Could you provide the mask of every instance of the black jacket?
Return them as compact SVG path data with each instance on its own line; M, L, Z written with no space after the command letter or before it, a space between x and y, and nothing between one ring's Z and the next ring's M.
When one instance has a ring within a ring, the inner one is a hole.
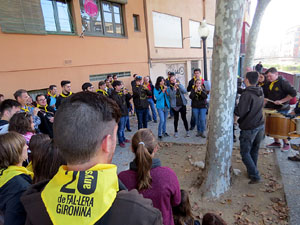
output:
M152 94L152 92L140 85L141 86L137 86L133 87L133 97L134 107L137 109L147 109L149 105L148 100L148 96L151 96Z
M151 200L143 198L143 196L138 193L136 189L131 191L122 191L118 192L116 198L113 203L111 207L95 225L118 225L123 224L129 225L133 224L138 225L162 225L162 217L160 211L152 206ZM38 183L31 186L22 196L21 200L27 213L26 225L52 225L52 222L48 214L44 204L41 197L41 192L49 181L43 181Z
M24 225L26 218L26 213L22 204L20 200L20 198L24 191L26 191L29 186L30 186L32 182L31 177L25 174L21 174L14 177L5 184L0 188L0 211L2 211L4 215L5 224L10 225Z
M114 90L113 90L110 97L117 103L120 108L120 109L122 116L128 116L128 112L127 101L129 101L131 99L131 95L129 93L125 95L123 93L122 95L117 92Z
M283 99L284 98L288 95L295 97L297 94L296 90L292 87L288 81L280 76L279 75L277 83L276 81L271 89L273 90L270 90L270 87L271 83L268 83L268 84L265 90L266 93L265 98L267 98L274 101ZM267 102L266 106L264 107L280 110L282 107L282 105L277 105L271 102ZM288 108L285 109L289 109L289 106ZM288 102L285 103L288 104Z
M206 90L202 90L201 92L196 92L194 91L196 90L192 89L190 94L189 96L192 101L192 108L206 108L207 106L207 101L206 103L207 95Z
M239 126L241 130L250 130L259 127L259 126L264 124L263 113L262 111L264 102L264 98L263 91L261 87L257 87L251 86L245 89L240 98L239 103L236 107L234 111L234 114L239 117L240 117L238 120Z
M53 117L54 117L55 111L52 107L48 106L47 107L47 112L46 112L44 107L39 107L42 111L41 110L38 114L39 118L40 116L41 124L39 125L39 129L42 133L47 134L51 137L49 138L53 138L53 123L50 122L50 118Z
M66 100L70 95L71 97L71 95L70 93L67 97L63 97L60 93L60 95L56 97L56 109L58 109L62 102Z

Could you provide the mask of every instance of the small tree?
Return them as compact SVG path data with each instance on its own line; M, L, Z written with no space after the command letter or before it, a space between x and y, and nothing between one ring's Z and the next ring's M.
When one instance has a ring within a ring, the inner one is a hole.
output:
M209 197L218 197L229 189L230 185L230 175L231 159L233 143L233 111L235 102L237 83L238 57L239 58L241 34L245 4L245 0L217 0L216 8L214 41L214 45L212 58L213 62L212 75L212 88L209 115L209 130L206 157L205 160L205 168L203 172L203 181L201 186L201 190L204 196Z
M246 45L246 52L243 70L243 74L246 74L247 70L247 68L252 68L253 64L253 61L256 48L256 44L261 23L265 10L270 2L272 0L257 0L257 4L256 8L251 27L249 31L249 34Z

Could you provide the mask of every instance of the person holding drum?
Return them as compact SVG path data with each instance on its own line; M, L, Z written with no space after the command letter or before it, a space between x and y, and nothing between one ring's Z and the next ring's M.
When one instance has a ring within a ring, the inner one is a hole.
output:
M259 147L264 135L264 120L262 111L264 103L264 96L261 87L256 87L258 80L258 74L255 70L247 73L244 82L246 85L246 89L242 93L238 105L235 107L234 114L239 117L238 121L240 129L241 129L239 138L240 142L240 153L242 157L242 160L245 165L247 169L248 176L250 179L249 184L254 184L260 182L260 177L259 172L257 168L257 164Z
M267 90L265 94L265 108L278 110L277 111L282 114L287 114L290 108L289 103L290 99L291 99L297 95L297 93L295 89L291 86L289 82L280 76L279 77L277 70L273 67L269 69L265 73L269 82ZM278 138L274 138L274 142L266 146L269 148L280 148L281 146L280 140ZM282 151L287 151L291 148L287 139L283 139L284 145L283 143Z

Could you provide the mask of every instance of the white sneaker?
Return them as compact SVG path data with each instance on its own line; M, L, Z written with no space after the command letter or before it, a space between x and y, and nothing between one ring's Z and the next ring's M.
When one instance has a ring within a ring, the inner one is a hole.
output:
M190 137L189 131L186 132L186 137Z
M178 138L178 132L175 132L174 135L175 138Z

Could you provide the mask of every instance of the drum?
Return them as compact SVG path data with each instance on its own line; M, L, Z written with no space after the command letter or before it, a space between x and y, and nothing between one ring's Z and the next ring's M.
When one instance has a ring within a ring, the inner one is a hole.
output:
M284 116L279 113L275 112L266 112L265 115L265 134L272 137L282 139L286 139L289 137L289 133L294 132L290 130L290 127L291 123L290 118L288 118Z
M296 138L300 138L300 120L299 118L291 119L282 115L282 114L272 111L265 111L265 135L280 139Z
M291 119L290 130L289 136L292 138L299 138L300 136L300 119L299 117L295 117L297 118Z

